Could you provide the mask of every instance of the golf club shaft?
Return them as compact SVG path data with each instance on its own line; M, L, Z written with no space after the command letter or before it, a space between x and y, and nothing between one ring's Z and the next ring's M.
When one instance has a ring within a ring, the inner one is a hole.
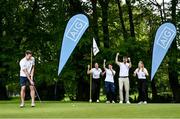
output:
M42 102L38 93L35 86L33 86L37 96L41 104L41 102Z

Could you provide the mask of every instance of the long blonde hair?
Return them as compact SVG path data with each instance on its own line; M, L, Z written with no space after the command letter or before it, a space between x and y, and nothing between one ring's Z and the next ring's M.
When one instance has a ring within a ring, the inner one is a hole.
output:
M144 72L144 65L143 61L139 61L138 66L138 73L140 71L141 67L142 64L142 72Z

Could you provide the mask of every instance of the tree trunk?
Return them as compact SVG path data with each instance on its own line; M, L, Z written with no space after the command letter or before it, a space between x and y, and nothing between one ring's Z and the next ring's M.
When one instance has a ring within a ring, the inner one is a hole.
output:
M176 40L174 40L170 49L169 58L170 58L169 61L169 65L168 69L169 73L169 81L173 94L173 98L175 102L180 102L180 87L178 79L178 70L177 65L178 67L177 60L177 47ZM171 12L172 17L172 21L174 24L175 26L176 24L176 11L177 1L175 0L173 0L171 1L172 5L172 14Z
M101 4L102 12L102 20L103 32L104 46L105 48L109 48L110 45L109 40L109 36L108 21L108 8L109 0L99 0L100 6Z
M0 84L0 100L4 100L8 99L7 90L5 85L2 80L2 79L1 77Z
M79 70L76 70L76 74L78 74L78 76L74 79L77 81L77 85L76 100L79 101L85 101L89 100L89 89L86 87L89 87L88 84L83 77L84 75L81 73L85 70L83 70L84 66L83 66L78 62L77 62L73 65L77 65L75 66L79 67ZM83 11L80 0L68 0L70 4L70 11L71 13L69 14L73 15L79 13L83 13ZM78 61L82 61L80 60L84 59L84 57L81 52L77 52L73 55L75 55L75 59ZM82 51L81 49L80 51Z
M158 5L159 13L160 11L161 20L162 24L164 22L163 11L164 10L162 10L160 5Z
M2 58L1 55L2 57L5 53L6 55L6 49L5 51L6 47L5 48L2 46L2 42L4 44L5 39L1 38L3 37L3 25L2 21L3 17L3 12L0 12L0 33L1 47L0 46L1 53L0 57L1 57L0 64L0 70L1 68L4 69L4 68L7 69L9 68L4 64L8 64L3 62L7 62L6 59L7 58ZM7 76L8 74L7 70L3 71L2 69L0 72L1 73L0 80L0 100L3 100L8 99L7 91L6 86L4 82L9 77Z
M116 0L118 6L119 12L120 23L123 31L123 36L125 41L127 37L127 32L125 26L123 16L123 12L121 6L121 0Z
M166 21L166 17L165 6L165 0L163 0L162 5L163 3L163 12L164 18Z
M2 22L0 22L0 36L2 39L3 33L3 31L2 26L3 28ZM3 18L0 14L0 21L2 21L2 17Z
M72 15L79 13L82 13L84 11L82 9L80 0L68 0L69 4L70 4L70 8L69 8L71 12L69 13Z
M130 29L131 37L135 37L134 25L133 20L132 8L131 4L131 0L126 0L126 2L128 9L129 21L130 25Z
M92 26L94 34L94 36L96 40L98 46L100 46L100 44L98 32L98 21L97 8L97 0L91 0L92 4L93 13L92 16L93 14Z
M154 78L151 82L152 94L152 101L155 102L157 101L157 90L155 81Z
M154 23L152 18L149 18L148 22L149 21L150 32L149 30L149 37L150 41L149 42L149 46L153 46L154 41L153 43L153 41L155 36L154 28L152 27L154 27ZM156 100L157 96L157 89L155 80L153 79L151 82L152 96L152 102L156 102L157 98ZM153 51L153 47L149 47L150 49L149 48L150 54L153 54L152 53ZM150 59L152 59L152 55L151 55L150 55ZM149 72L150 74L152 73L150 72Z

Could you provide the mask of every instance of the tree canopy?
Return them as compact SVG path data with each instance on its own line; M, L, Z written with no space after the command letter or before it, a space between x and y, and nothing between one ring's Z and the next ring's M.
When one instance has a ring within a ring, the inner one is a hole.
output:
M133 66L130 71L131 87L131 95L135 94L137 90L137 81L132 75L132 73L137 66L139 60L144 61L145 66L150 73L151 65L151 57L154 38L157 29L163 22L171 22L177 27L177 36L172 45L158 71L153 81L149 81L149 96L152 100L156 101L161 98L165 100L170 97L169 101L180 102L180 86L179 82L180 78L180 52L179 54L180 46L180 0L171 0L167 2L164 0L160 3L155 0L73 0L0 0L0 36L1 50L0 59L1 63L0 72L0 98L4 99L18 94L19 88L19 62L24 55L25 50L29 49L33 51L33 54L36 60L36 71L35 75L36 83L41 95L46 99L61 99L65 96L69 96L71 100L89 100L89 76L86 74L87 66L90 62L90 50L92 46L92 38L95 38L99 47L100 51L93 59L93 63L98 62L102 68L103 58L113 65L118 72L118 68L114 62L116 53L119 52L121 57L125 55L131 57ZM75 49L63 70L62 74L58 77L57 71L60 49L65 27L69 19L74 15L79 13L82 13L88 16L90 22L90 26Z

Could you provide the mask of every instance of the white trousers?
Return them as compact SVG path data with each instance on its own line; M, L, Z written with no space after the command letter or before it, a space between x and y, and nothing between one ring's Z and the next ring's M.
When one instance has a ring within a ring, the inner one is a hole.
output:
M123 101L124 97L123 99L123 85L125 89L125 101L129 101L129 89L130 87L129 82L129 78L128 77L126 78L119 78L119 91L120 101Z

